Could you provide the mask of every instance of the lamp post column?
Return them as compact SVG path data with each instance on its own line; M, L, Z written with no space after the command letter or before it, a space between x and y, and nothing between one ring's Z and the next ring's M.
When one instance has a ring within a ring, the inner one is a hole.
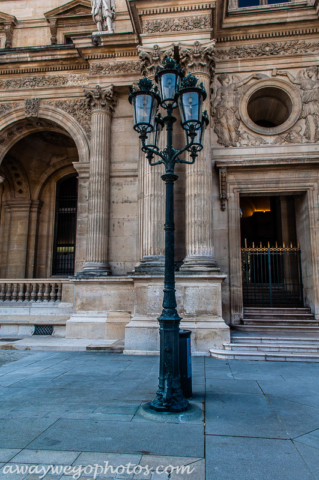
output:
M194 165L186 165L186 256L180 270L186 273L215 272L220 271L214 255L213 232L213 191L211 154L209 132L206 133L204 140L203 150L199 153L198 158ZM203 83L207 93L207 98L203 104L203 110L207 110L208 116L210 115L210 84L213 67L213 56L214 42L204 45L196 42L193 47L180 45L180 50L181 62L187 73L194 75Z
M110 275L110 270L108 262L108 239L109 217L109 174L110 152L111 126L111 117L116 101L113 91L113 87L102 88L96 85L95 89L90 90L85 88L84 92L92 109L92 133L90 167L88 232L87 237L86 261L79 276L101 276Z

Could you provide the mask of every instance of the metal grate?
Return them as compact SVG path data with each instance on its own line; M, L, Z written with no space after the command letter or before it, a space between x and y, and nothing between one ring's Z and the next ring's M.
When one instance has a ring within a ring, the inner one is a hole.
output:
M250 248L246 247L242 249L242 267L243 289L243 300L244 306L275 307L303 307L303 290L301 270L301 253L299 247L279 247L271 248L270 246L257 248L254 245Z
M53 326L51 325L35 325L34 327L34 331L33 335L52 335L53 333Z

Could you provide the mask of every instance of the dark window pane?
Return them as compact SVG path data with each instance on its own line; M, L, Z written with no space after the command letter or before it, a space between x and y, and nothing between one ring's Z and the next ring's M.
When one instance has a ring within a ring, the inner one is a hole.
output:
M239 0L239 5L238 3L239 8L255 6L259 6L259 0Z
M53 259L53 275L74 275L74 270L75 251L76 229L77 201L77 181L76 177L71 177L59 183L57 190L56 209L55 236Z
M268 0L268 4L276 4L283 3L287 3L291 0L279 0L281 1L275 0Z

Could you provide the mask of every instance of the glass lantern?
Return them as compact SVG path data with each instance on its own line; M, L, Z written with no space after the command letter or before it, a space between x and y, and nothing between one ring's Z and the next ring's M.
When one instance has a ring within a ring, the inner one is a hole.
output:
M209 121L207 111L205 110L202 116L202 120L200 128L196 131L196 135L193 142L192 146L187 150L190 151L194 150L198 152L202 150L204 145L204 135L207 125L208 127ZM191 140L191 138L189 135L189 131L187 130L183 130L185 131L186 141L188 144Z
M179 64L175 60L169 57L164 61L162 66L158 66L156 72L155 79L159 86L162 107L166 109L169 108L175 108L177 104L176 100L181 79L183 76L183 72Z
M164 125L161 114L159 112L155 118L155 122L153 131L149 133L148 132L147 138L145 141L145 145L154 149L158 150L159 148L159 141L160 135Z
M180 112L181 116L182 125L185 130L189 130L192 128L196 130L201 129L202 119L202 108L203 102L207 97L205 89L202 83L197 86L198 79L191 75L189 75L183 79L181 83L181 87L179 89L179 100L178 98Z
M153 131L155 123L155 117L158 107L160 99L157 91L157 87L154 87L153 82L145 77L138 82L138 88L134 87L130 87L129 101L133 106L134 124L134 128L137 132L146 134Z

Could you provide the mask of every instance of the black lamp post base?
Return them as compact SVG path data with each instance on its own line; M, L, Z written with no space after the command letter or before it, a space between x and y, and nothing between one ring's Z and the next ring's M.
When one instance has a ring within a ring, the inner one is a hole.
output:
M166 412L177 413L185 411L188 409L189 403L183 396L181 392L180 395L179 395L172 399L172 401L168 404L162 400L158 398L155 398L150 404L150 409L151 409L157 412Z

